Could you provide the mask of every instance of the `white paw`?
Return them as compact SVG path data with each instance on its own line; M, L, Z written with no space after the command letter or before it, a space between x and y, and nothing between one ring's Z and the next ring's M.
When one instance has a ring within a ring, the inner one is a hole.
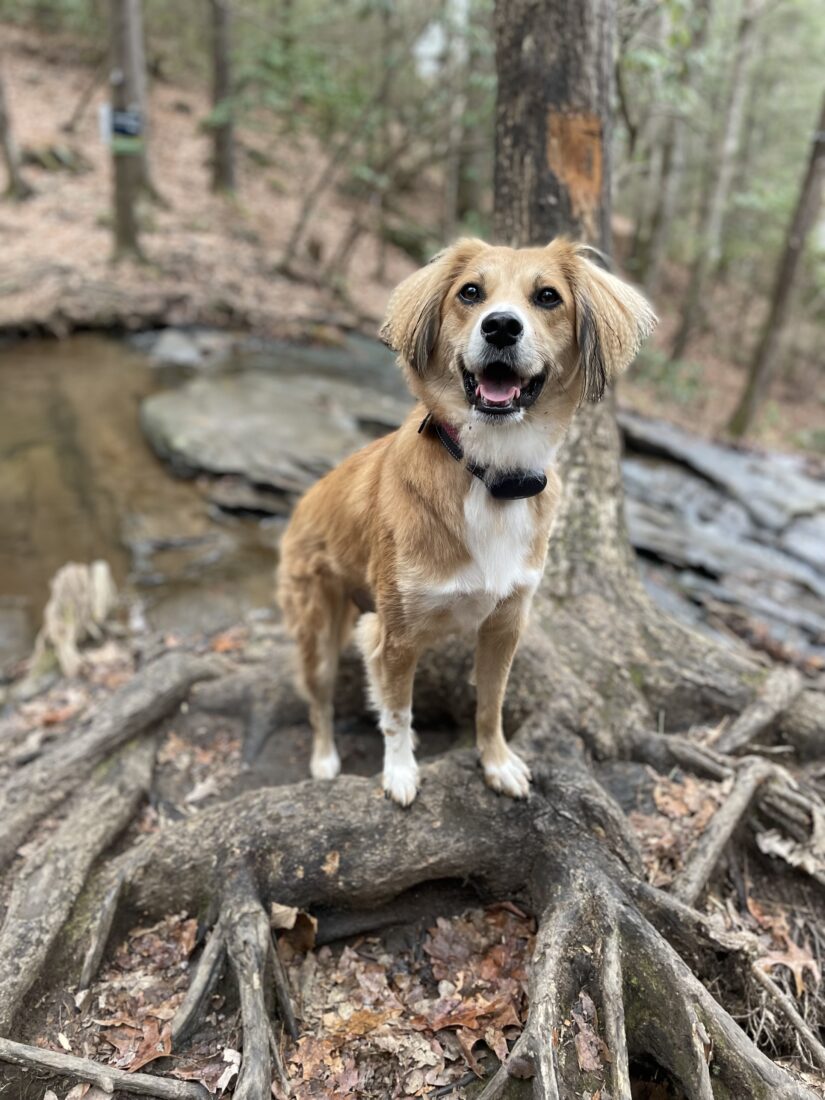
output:
M323 754L317 754L313 753L310 764L310 772L312 777L317 780L329 780L333 779L340 773L341 767L341 762L337 751L333 746L332 750Z
M383 789L389 798L403 806L410 805L415 798L418 787L418 768L415 762L400 764L399 763L385 764L383 775Z
M522 759L507 747L507 755L503 760L492 763L483 762L484 773L486 782L494 791L516 798L523 798L528 797L531 777L530 769Z

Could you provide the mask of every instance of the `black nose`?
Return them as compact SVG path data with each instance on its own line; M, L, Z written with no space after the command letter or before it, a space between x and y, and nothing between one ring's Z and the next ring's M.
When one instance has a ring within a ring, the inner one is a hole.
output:
M487 315L481 322L481 331L488 343L500 349L514 345L522 334L523 330L522 322L514 314L506 312L495 312Z

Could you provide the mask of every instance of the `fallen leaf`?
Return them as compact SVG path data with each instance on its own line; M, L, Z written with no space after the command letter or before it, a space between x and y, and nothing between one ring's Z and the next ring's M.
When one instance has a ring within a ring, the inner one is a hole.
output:
M785 951L771 951L757 960L757 965L767 972L778 966L783 966L790 970L794 978L797 998L801 998L805 990L805 973L810 972L815 986L819 984L821 977L820 971L815 959L807 947L802 948L789 938L787 938Z
M296 907L288 906L272 901L270 908L270 920L271 926L275 929L293 929L300 910Z

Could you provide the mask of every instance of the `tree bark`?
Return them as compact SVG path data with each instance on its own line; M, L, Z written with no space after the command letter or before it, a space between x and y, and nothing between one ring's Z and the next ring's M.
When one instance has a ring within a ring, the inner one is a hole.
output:
M2 70L0 67L0 145L8 179L6 194L17 201L22 200L32 195L32 190L26 181L21 171L19 151L15 140L5 92Z
M692 265L690 282L682 313L681 323L671 352L673 359L682 358L698 321L701 310L702 298L710 276L714 273L720 259L723 223L731 184L733 178L754 49L758 0L744 0L738 27L728 97L724 112L724 123L715 163L709 176L709 186L697 241L697 251Z
M234 126L232 97L230 8L228 0L210 0L212 13L212 47L213 93L212 106L213 116L211 124L213 135L212 191L232 192L235 188Z
M741 437L749 428L755 415L764 399L776 366L778 352L787 321L796 281L806 242L820 211L825 183L825 97L823 99L797 203L789 228L783 253L777 270L770 308L748 375L746 385L728 427L732 435Z
M139 0L110 0L110 27L112 112L113 118L112 146L114 185L114 256L116 260L128 256L143 258L140 246L136 204L144 179L145 78L139 71L138 63L142 56L142 42L138 47L137 38L142 32Z
M610 0L559 0L550 5L539 0L511 0L496 5L494 18L499 89L496 111L496 147L494 232L497 239L511 245L543 244L563 232L609 251L611 119L607 110L613 69L614 17Z

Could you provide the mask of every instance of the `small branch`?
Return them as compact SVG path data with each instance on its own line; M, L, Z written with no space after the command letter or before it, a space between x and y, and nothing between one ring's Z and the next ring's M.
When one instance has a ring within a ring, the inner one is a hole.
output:
M97 922L94 927L84 959L79 985L81 990L88 989L99 969L123 889L124 876L119 874L104 896Z
M173 1049L180 1047L194 1032L206 1005L219 979L226 955L226 939L219 924L214 927L198 963L186 994L172 1022L171 1035Z
M758 788L772 773L771 767L762 760L755 760L742 768L737 774L732 791L692 848L685 866L675 882L672 891L675 897L691 906L697 901L734 831L746 813Z
M274 1068L282 1091L286 1097L291 1097L291 1087L287 1076L280 1049L273 1029L270 1025L269 1035L270 1041L270 1051Z
M785 1016L790 1024L797 1030L807 1047L812 1058L821 1070L825 1070L825 1048L799 1013L790 997L784 993L778 985L758 964L754 963L752 967L752 974L755 979L763 988Z
M795 668L779 667L769 672L755 700L740 714L738 718L711 743L717 752L730 753L740 752L771 727L796 700L803 690L803 681L801 675Z
M610 1068L611 1076L611 1095L614 1100L632 1100L625 1021L620 931L614 914L609 914L610 925L604 944L601 979L602 1002L606 1042L612 1057Z
M277 941L270 933L270 960L279 1014L286 1029L293 1041L298 1041L299 1033L294 1014L287 975L278 951Z
M109 1095L117 1090L134 1095L153 1097L163 1100L210 1100L208 1090L198 1083L186 1082L139 1073L132 1073L99 1064L91 1060L27 1045L0 1038L0 1060L29 1069L42 1070L90 1082ZM262 1091L259 1096L263 1098L267 1094Z
M270 1048L270 1023L266 1000L266 974L272 951L270 924L259 900L250 872L243 870L236 873L229 882L221 921L226 930L227 950L239 986L243 1032L243 1057L237 1084L233 1094L235 1100L260 1100L269 1094L271 1075Z

